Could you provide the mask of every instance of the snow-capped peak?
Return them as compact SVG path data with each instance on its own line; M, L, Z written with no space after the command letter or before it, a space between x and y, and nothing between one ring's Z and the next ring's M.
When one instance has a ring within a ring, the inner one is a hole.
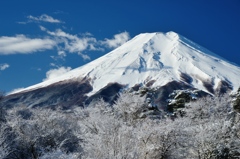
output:
M119 83L128 87L132 87L137 84L142 84L144 85L150 82L152 87L158 86L162 86L172 81L184 82L195 88L211 93L211 89L216 89L222 81L224 81L231 85L234 91L240 86L240 79L239 81L240 68L227 62L213 53L188 39L172 31L165 33L158 32L156 33L148 33L140 34L116 49L105 55L83 66L70 71L69 72L58 77L29 87L21 91L27 91L47 86L60 81L73 80L78 80L87 77L92 80L90 82L94 90L89 95L93 94L110 83Z

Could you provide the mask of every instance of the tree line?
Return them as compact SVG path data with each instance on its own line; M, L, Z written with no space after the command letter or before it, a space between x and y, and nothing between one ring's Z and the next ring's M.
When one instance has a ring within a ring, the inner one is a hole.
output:
M144 97L130 93L123 93L112 106L100 99L93 102L86 108L77 107L71 110L66 110L39 108L31 108L26 106L16 107L9 109L1 108L0 115L0 158L5 159L76 159L80 158L105 159L183 159L189 158L196 159L230 159L240 157L240 115L232 107L232 103L228 95L212 97L207 97L188 103L183 110L185 115L177 115L173 117L164 111L149 108Z

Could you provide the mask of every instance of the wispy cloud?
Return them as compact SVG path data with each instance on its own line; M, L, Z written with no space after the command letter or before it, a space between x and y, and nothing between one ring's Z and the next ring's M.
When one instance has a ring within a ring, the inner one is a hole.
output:
M60 67L58 68L49 70L46 74L46 78L42 80L44 81L55 78L65 73L70 71L72 68L70 67Z
M15 23L22 24L27 24L29 22L20 21L22 22L17 22Z
M59 55L63 55L66 56L66 52L72 53L76 53L81 56L84 60L90 60L89 56L83 53L85 51L103 51L105 47L111 48L115 48L120 46L124 43L128 41L130 37L128 32L124 32L114 35L114 39L106 39L102 41L95 38L94 38L92 34L87 32L87 33L79 35L74 35L67 33L60 29L58 29L54 31L50 31L44 27L40 25L40 29L50 35L54 37L56 42L59 44L61 43L64 44L64 47L58 47L58 51Z
M57 14L70 14L61 10L58 10L52 13Z
M106 48L115 48L120 46L124 43L129 40L130 37L128 32L124 32L114 35L112 39L98 40L89 32L75 35L66 32L60 29L56 29L55 31L51 31L41 25L40 28L41 30L48 34L48 38L36 38L32 39L24 35L17 35L13 37L8 37L6 36L0 37L0 55L3 54L7 55L10 54L26 54L33 53L38 51L51 50L55 47L58 53L57 58L62 58L66 57L68 53L76 53L80 56L85 60L90 60L90 57L84 52L89 51L102 51ZM48 15L44 14L36 18L32 15L28 16L29 21L42 22L59 23L63 22Z
M90 45L90 44L94 44L96 43L96 39L92 37L79 37L76 35L72 35L65 32L60 29L58 29L54 32L47 31L47 33L53 36L58 38L58 41L64 42L66 50L72 53L77 52L81 52L85 50L87 50Z
M59 50L58 52L58 56L60 56L62 58L66 56L66 52L62 50Z
M38 51L42 51L52 49L55 45L56 47L56 43L54 40L47 38L39 39L41 38L36 38L32 39L27 37L24 35L17 35L13 37L4 36L0 37L0 55L17 54L26 54L33 53Z
M53 17L46 14L42 14L42 15L37 17L30 15L26 17L32 22L41 22L56 23L65 23L63 21L56 19L53 18Z
M90 57L82 52L89 50L95 51L98 50L103 50L101 49L96 47L97 43L97 42L96 38L92 37L90 33L87 33L82 36L74 35L67 33L60 29L58 29L54 31L50 31L44 27L40 25L40 29L53 37L58 44L62 44L64 45L60 47L59 45L58 50L58 55L63 57L66 56L66 52L72 53L76 53L81 56L84 60L90 60Z
M10 67L10 65L6 63L2 64L0 64L0 70L2 71Z
M115 35L114 36L112 39L106 39L103 41L101 43L109 48L116 48L120 46L126 42L130 39L130 37L129 33L125 31L125 32L120 33Z
M90 56L86 55L88 54L84 54L80 52L77 54L80 56L85 60L91 60Z

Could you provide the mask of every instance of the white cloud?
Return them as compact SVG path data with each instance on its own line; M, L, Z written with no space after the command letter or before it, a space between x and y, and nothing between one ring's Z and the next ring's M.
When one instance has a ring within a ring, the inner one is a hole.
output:
M41 26L40 27L41 30L46 32L50 35L54 37L56 42L59 44L64 44L64 46L62 47L58 47L58 51L59 55L66 55L66 52L75 53L76 53L81 56L84 60L90 60L90 58L88 55L81 53L84 51L88 50L92 50L96 51L97 50L102 50L94 46L98 43L96 39L97 38L91 37L93 35L89 33L84 34L84 36L82 37L78 37L80 36L70 34L65 32L60 29L55 30L57 31L52 32Z
M55 23L63 23L63 22L57 19L55 19L52 17L46 14L42 14L41 16L37 17L35 17L31 15L30 14L27 18L32 21L38 22L42 22Z
M42 31L46 31L48 30L44 27L43 26L39 26Z
M2 71L10 67L10 65L5 63L6 64L0 64L0 70Z
M61 57L65 57L66 56L66 52L62 50L60 50L59 52L58 50L58 55Z
M28 23L26 22L15 22L19 24L24 24L24 25Z
M4 36L0 37L0 55L17 54L26 54L35 52L40 51L48 50L53 48L56 44L56 42L51 39L47 38L43 39L37 38L33 39L29 38L24 35L17 35L14 37L10 37Z
M72 68L70 67L60 67L58 68L49 70L46 74L46 78L42 81L44 81L55 78L65 73L70 71Z
M76 53L81 56L84 60L90 60L89 56L83 53L85 51L103 51L105 47L111 48L115 48L121 45L127 41L128 41L130 37L128 32L124 32L114 35L114 39L105 39L104 41L100 41L95 38L94 38L92 34L88 32L83 34L74 35L67 33L60 29L58 29L54 31L50 31L46 28L40 25L40 29L50 35L56 42L57 43L58 55L62 57L65 57L67 53Z
M91 60L90 56L87 55L80 52L77 54L79 55L85 60Z
M103 42L102 40L102 44L110 48L116 48L120 46L126 42L130 39L130 37L129 33L125 31L126 32L124 32L114 35L114 38L112 39L105 39Z
M43 27L40 27L42 31L45 31L50 35L57 37L66 38L70 40L78 40L79 39L76 35L72 35L65 32L60 29L58 29L54 32L52 32Z

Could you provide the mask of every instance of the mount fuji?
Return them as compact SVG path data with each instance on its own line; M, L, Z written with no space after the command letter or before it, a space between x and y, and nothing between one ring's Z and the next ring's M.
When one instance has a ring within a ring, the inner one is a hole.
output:
M182 36L174 32L170 32L164 33L158 32L156 33L146 33L138 35L118 48L103 56L83 66L70 71L60 76L12 93L6 96L3 100L2 104L10 107L17 104L31 106L31 107L40 106L61 106L65 108L78 105L82 107L88 100L88 103L95 98L101 97L109 101L113 101L121 90L126 89L138 89L139 87L158 88L158 101L165 100L165 96L175 89L184 89L188 88L197 89L212 95L219 93L224 93L228 91L236 91L240 85L240 67L227 61L201 46Z

